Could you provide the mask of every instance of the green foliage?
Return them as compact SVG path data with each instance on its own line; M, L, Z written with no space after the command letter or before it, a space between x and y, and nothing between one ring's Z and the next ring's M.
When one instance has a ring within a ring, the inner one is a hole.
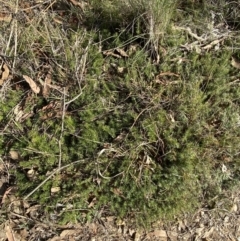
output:
M37 189L30 198L44 205L47 213L58 211L60 223L85 221L96 215L97 211L105 208L122 219L127 217L142 225L147 225L160 218L172 218L182 212L193 210L204 202L213 207L212 199L222 194L225 190L239 184L239 102L240 92L237 83L229 83L234 72L229 62L231 54L227 48L198 53L194 50L184 51L178 47L192 39L185 32L171 28L173 14L176 10L176 1L151 1L152 5L145 1L103 1L89 1L94 8L86 10L86 19L91 20L85 31L71 29L63 31L44 20L38 29L32 25L28 27L19 40L18 54L36 60L33 64L36 69L45 61L49 61L49 56L54 60L52 67L53 84L61 88L52 90L49 96L25 94L26 86L21 85L19 90L8 90L0 110L0 127L2 131L0 138L0 153L5 156L11 148L18 150L22 155L15 173L20 197L30 193L61 165L63 168ZM195 16L199 22L207 17L187 0L186 11L192 15L176 15L176 19L187 22ZM160 64L153 61L146 46L148 41L156 47L161 47L165 50L159 54ZM13 109L20 103L24 113L32 113L31 117L17 121ZM137 46L133 52L126 57L114 54L115 48L119 46L128 53L131 47ZM19 70L22 74L37 75L23 65ZM34 51L29 47L35 44L42 46L41 51ZM147 33L148 38L142 42L138 34ZM101 23L96 27L96 16L103 16ZM51 187L60 187L59 193L51 193ZM151 17L153 21L153 35L150 36L150 21ZM53 115L48 117L45 112L48 106ZM126 15L119 9L126 3ZM106 48L112 53L107 56L102 53ZM227 173L222 171L222 165L227 165ZM56 204L61 204L65 207L59 210ZM33 170L34 176L29 176L29 170ZM67 89L65 97L63 91L63 86ZM56 107L50 108L52 103L57 103ZM67 109L62 113L65 102ZM93 31L93 25L100 32ZM43 62L43 54L48 56ZM129 32L130 24L134 30ZM165 33L160 35L159 29ZM52 35L47 34L51 30Z

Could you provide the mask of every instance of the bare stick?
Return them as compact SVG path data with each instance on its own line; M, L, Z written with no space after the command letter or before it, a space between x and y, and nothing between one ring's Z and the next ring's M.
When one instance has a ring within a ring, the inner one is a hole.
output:
M184 30L191 36L199 41L206 41L206 39L198 36L197 34L193 33L191 29L188 27L187 28L183 27L174 26L173 28L177 30Z
M218 44L226 38L219 38L221 39L217 39L213 41L207 45L202 48L206 50L209 49Z
M13 33L13 29L14 31L13 26L11 26L11 31L9 35L8 41L5 51L4 55L8 56L8 52L10 45Z
M111 151L117 152L116 151L116 150L112 148L108 149L103 149L98 153L98 157L96 162L97 164L97 171L99 175L103 178L108 180L111 179L112 179L120 175L124 174L124 171L121 172L113 176L104 176L101 172L99 167L100 161L99 163L98 159L106 150Z
M89 40L89 43L87 47L85 48L84 53L82 56L80 63L81 70L80 73L80 81L78 81L78 83L81 90L81 83L83 79L84 71L85 71L87 58L89 45L91 44L91 40Z
M15 34L14 39L14 55L13 64L13 68L14 70L16 59L17 54L18 40L18 23L16 19L12 20L14 21L14 30ZM17 15L18 9L18 0L16 0L16 4L15 15Z
M59 163L58 167L59 169L61 168L62 158L62 138L64 130L64 121L66 108L65 101L65 86L63 89L63 101L62 114L62 118L61 131L58 143L59 145Z
M71 100L65 103L65 105L68 105L80 97L82 93L82 91L84 88L84 86L81 90L81 92Z

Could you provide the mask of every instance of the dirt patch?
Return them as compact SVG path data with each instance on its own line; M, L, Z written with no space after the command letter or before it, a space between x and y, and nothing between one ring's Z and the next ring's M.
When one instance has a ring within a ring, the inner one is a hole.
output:
M125 240L140 241L175 241L182 240L189 241L193 240L204 241L212 241L216 240L223 241L240 241L240 196L238 192L234 192L226 201L219 204L213 209L202 208L196 211L194 215L185 214L174 222L162 222L154 223L148 231L142 228L137 228L127 220L118 220L115 216L96 217L94 221L84 224L78 223L74 224L60 225L48 220L44 214L40 205L30 205L27 201L18 200L7 193L7 198L11 201L7 209L3 209L4 205L2 205L1 213L7 215L7 220L0 227L0 241L10 240L8 241L17 240L45 240L54 241L67 240L96 241L121 241ZM228 201L229 210L223 208Z

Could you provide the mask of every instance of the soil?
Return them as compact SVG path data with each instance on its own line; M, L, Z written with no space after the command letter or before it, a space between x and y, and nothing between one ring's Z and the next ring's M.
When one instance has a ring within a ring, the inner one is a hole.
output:
M240 241L240 194L237 190L225 194L225 198L213 208L200 208L193 214L186 213L172 222L160 221L155 223L147 230L143 228L137 227L128 220L119 220L113 216L101 216L97 217L91 222L83 224L81 223L70 223L66 225L58 225L52 221L42 212L43 208L37 204L31 204L26 201L17 199L14 194L14 187L10 187L6 188L6 182L1 193L2 197L1 204L1 216L4 221L0 226L0 241L36 241L40 240L55 241L72 240L91 241L194 241ZM229 206L228 210L224 207Z

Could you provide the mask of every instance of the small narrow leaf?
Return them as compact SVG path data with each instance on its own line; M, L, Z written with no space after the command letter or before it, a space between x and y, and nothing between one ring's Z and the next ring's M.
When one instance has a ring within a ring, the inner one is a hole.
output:
M37 94L40 92L40 89L36 83L29 77L25 75L23 75L23 77L25 80L29 85L33 92Z

